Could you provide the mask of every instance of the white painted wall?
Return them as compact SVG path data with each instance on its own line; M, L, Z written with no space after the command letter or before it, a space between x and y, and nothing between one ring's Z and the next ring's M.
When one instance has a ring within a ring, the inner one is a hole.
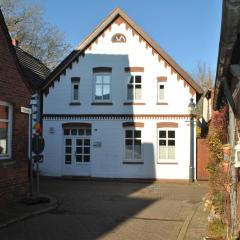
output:
M179 123L179 127L175 129L176 133L176 161L173 163L157 163L158 150L157 149L157 130L156 123L163 120L135 120L138 121L144 122L144 128L142 128L142 156L144 164L124 164L124 128L121 126L124 121L116 120L114 121L110 120L80 121L83 122L87 122L92 124L92 131L91 142L92 144L97 141L102 143L101 148L95 148L91 146L91 162L89 166L89 175L93 177L135 178L147 178L170 179L188 179L190 156L189 152L190 140L189 122L184 119L176 121ZM71 167L67 166L67 171L64 165L64 155L63 136L62 123L73 122L75 121L65 121L45 120L44 123L44 136L46 144L44 155L44 162L41 166L42 174L51 176L72 175L77 175L81 176L86 175L86 165L76 164ZM49 133L49 128L54 128L54 133ZM77 122L80 120L74 120Z

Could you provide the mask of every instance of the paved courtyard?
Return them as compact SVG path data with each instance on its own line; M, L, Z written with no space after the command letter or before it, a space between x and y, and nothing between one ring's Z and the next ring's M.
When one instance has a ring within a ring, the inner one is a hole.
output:
M73 239L84 240L92 239L135 240L171 240L184 239L189 240L200 239L205 235L206 219L206 214L198 210L203 196L207 190L207 183L186 184L180 183L132 183L106 182L75 180L50 179L41 179L41 191L56 197L59 203L58 208L52 211L9 226L0 230L0 239L3 240L52 240L56 239L63 240L69 240Z

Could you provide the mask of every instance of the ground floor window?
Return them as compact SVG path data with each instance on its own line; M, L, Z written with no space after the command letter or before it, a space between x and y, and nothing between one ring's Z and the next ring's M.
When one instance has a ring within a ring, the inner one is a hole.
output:
M80 163L89 163L90 161L90 155L91 135L91 129L89 128L67 128L65 129L64 130L64 142L65 164Z
M12 158L11 157L11 142L12 124L12 107L9 103L0 101L0 159Z
M141 138L141 130L131 129L126 129L125 132L125 161L141 161L142 157L142 153Z
M159 129L158 132L158 159L159 161L170 160L175 160L175 130L169 130Z

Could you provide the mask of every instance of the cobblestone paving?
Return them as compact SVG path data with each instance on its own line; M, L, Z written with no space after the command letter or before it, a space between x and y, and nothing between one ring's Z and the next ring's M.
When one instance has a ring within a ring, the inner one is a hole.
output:
M196 184L152 183L135 183L101 182L73 180L49 179L42 179L41 190L45 193L55 196L59 202L59 207L51 212L15 224L0 230L0 239L3 240L45 240L64 239L69 240L73 239L84 240L92 239L135 240L153 240L157 239L172 240L176 240L187 217L192 211L198 207L207 188L206 183ZM189 224L190 232L186 234L186 239L197 239L192 237L200 236L204 230L204 226L203 221L205 216L195 214L193 218L195 222ZM199 233L194 235L195 224L203 227L198 229Z

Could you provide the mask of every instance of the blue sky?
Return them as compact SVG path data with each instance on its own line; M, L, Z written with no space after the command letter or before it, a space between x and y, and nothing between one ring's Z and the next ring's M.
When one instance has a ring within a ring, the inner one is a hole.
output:
M36 3L42 6L44 10L44 16L47 21L57 26L61 31L65 33L66 39L73 47L77 46L96 26L102 20L116 7L120 7L124 11L137 23L171 56L187 71L191 73L196 68L197 62L201 61L206 63L212 70L215 75L216 70L221 20L221 10L222 0L86 0L65 0L61 1L57 0L27 0L25 2Z

